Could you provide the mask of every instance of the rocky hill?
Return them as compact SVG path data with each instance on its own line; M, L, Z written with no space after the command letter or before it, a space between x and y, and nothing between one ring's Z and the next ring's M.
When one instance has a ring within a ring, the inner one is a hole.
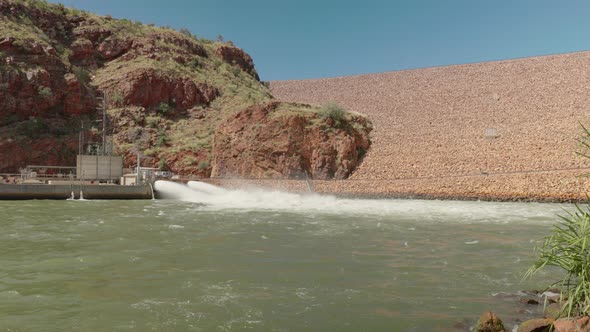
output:
M369 134L372 125L364 116L348 112L338 119L316 106L277 103L257 75L251 56L229 42L216 42L196 37L186 30L179 31L98 15L41 1L27 0L0 0L0 160L0 172L14 172L27 165L73 165L78 151L81 128L85 142L99 140L101 98L105 99L110 130L117 153L124 156L125 166L134 166L137 150L147 156L143 164L186 175L217 176L285 177L308 173L317 178L346 178L357 166L370 145Z
M568 199L585 197L590 183L587 178L577 176L590 172L590 161L575 154L579 149L577 141L582 132L580 124L590 124L590 78L587 74L590 63L590 51L567 54L492 62L323 79L271 82L271 93L281 100L319 105L332 100L352 110L367 114L374 124L373 145L360 168L356 170L346 188L336 190L439 197Z

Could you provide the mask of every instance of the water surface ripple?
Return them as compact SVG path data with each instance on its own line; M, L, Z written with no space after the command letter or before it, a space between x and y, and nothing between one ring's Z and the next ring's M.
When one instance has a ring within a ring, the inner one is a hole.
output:
M542 286L547 276L522 284L519 279L534 258L533 247L549 230L557 215L571 206L552 204L395 200L353 200L257 191L218 193L204 200L202 192L167 200L143 201L39 201L1 202L0 267L0 326L8 331L328 331L445 331L466 328L457 322L474 320L482 311L491 308L509 320L516 318L514 301L496 295Z

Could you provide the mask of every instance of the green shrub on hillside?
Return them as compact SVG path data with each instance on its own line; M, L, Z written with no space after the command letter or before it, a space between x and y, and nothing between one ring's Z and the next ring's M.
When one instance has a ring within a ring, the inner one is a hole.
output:
M165 171L169 169L167 162L165 158L163 158L159 160L158 165L159 170Z
M47 132L48 126L43 118L32 117L27 121L21 124L19 131L26 137L32 138L36 138L43 134Z
M53 92L50 87L40 86L38 89L38 95L44 98L50 98L53 96Z
M72 66L72 71L76 77L78 81L82 83L82 84L86 84L91 81L90 80L90 72L87 70L81 67L76 66Z
M321 106L318 112L320 117L325 120L329 118L333 120L336 127L340 127L343 125L346 118L346 113L345 109L341 107L341 106L334 102L330 102Z
M242 72L241 68L240 68L236 66L232 66L230 70L231 70L232 74L237 77L240 77L242 73Z
M198 170L203 171L209 168L210 166L210 162L208 161L201 161L198 165L198 167L197 165Z
M155 144L156 147L160 147L165 146L168 140L168 138L165 131L161 129L161 130L158 131L158 136L157 140Z
M108 96L108 103L116 107L119 107L123 105L124 99L121 93L119 92L114 92Z
M201 65L198 59L196 58L192 58L192 59L188 61L187 65L191 68L193 69L197 69L200 68Z
M200 40L199 39L196 35L192 34L187 28L182 28L178 31L182 34L196 41Z
M164 102L162 102L158 105L157 109L159 114L163 115L167 114L170 110L171 108L169 104Z

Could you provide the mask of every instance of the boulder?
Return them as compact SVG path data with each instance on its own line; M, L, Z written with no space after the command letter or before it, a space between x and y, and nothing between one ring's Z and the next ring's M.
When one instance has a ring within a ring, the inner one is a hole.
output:
M545 319L542 318L538 319L534 319L528 320L519 325L518 332L547 332L551 331L551 328L553 320L551 319Z
M501 320L491 311L485 311L480 317L475 328L475 332L504 332L506 331Z
M87 59L93 57L94 53L94 49L93 45L91 41L85 38L80 38L73 42L71 46L72 51L71 60L78 60Z
M223 45L216 48L216 55L220 56L224 62L228 63L228 64L237 66L246 72L250 74L257 80L259 80L259 77L255 70L253 61L251 57L245 52L241 49L233 46Z
M564 318L556 320L553 324L555 332L590 332L590 317L586 316L575 318Z
M112 60L120 56L130 50L132 44L131 40L124 39L120 39L111 37L102 42L99 46L98 51L102 58L108 61Z

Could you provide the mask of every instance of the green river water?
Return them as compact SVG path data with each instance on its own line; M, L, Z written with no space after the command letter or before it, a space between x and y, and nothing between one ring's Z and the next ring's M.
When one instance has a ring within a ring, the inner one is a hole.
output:
M429 331L466 331L484 310L492 309L512 327L514 321L531 310L518 303L518 290L543 287L550 280L547 274L525 283L519 281L535 256L533 249L568 205L549 204L398 200L352 200L256 191L228 192L208 201L200 195L181 190L176 199L136 201L29 201L1 202L0 265L0 331ZM163 189L173 192L178 188L171 185Z

